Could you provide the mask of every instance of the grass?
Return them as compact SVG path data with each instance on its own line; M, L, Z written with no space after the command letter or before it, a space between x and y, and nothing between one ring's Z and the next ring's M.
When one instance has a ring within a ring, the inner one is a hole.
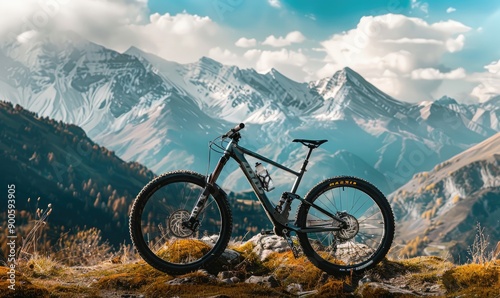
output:
M264 263L265 267L269 268L271 273L285 286L295 282L303 285L304 289L309 290L314 289L318 283L322 273L323 272L316 267L303 255L296 259L291 251L280 253L272 253Z
M500 292L500 261L482 264L469 264L453 268L445 273L443 276L442 281L448 292L454 293L456 295L462 295L465 297L472 296L473 293L477 297L498 297Z
M40 278L52 278L60 276L64 273L68 273L69 269L65 266L63 266L52 258L50 257L46 257L35 254L32 258L27 261L21 262L19 264L23 274L29 277Z
M158 256L163 259L173 263L182 263L191 262L196 260L200 258L204 255L211 250L211 247L203 241L183 239L179 239L167 244L158 251Z
M303 256L295 258L291 251L273 253L262 262L254 252L254 245L250 242L242 243L232 242L230 248L240 253L239 262L226 269L215 264L207 271L198 271L180 276L170 276L154 269L143 261L130 246L123 245L117 253L111 254L106 243L102 243L99 230L93 229L81 231L77 234L80 238L62 238L73 247L84 242L86 249L75 249L64 254L51 254L43 255L36 251L37 232L46 225L34 224L33 236L23 243L24 252L19 260L16 275L16 292L0 291L0 297L107 297L112 294L117 295L134 294L149 297L191 297L208 296L251 297L298 297L286 291L287 286L293 283L299 283L305 291L311 291L315 297L418 297L410 293L421 291L430 285L439 288L438 297L466 297L474 295L478 297L497 297L500 290L500 260L495 259L499 256L488 251L489 238L484 235L484 230L478 225L476 239L469 249L471 256L469 263L465 265L456 265L438 257L417 257L398 260L385 259L374 268L367 271L362 275L338 276L329 276L323 273ZM195 257L197 258L211 249L203 241L180 239L159 251L172 261L179 262ZM281 285L273 289L258 285L242 282L252 275L273 275ZM212 276L223 270L230 270L242 281L235 284L227 284ZM0 266L0 287L5 290L9 284L7 277L8 268ZM379 285L391 285L395 288L407 287L406 293L395 293ZM359 288L358 282L363 277L369 277L369 281ZM90 257L91 261L74 262L75 259ZM182 247L190 247L190 256L183 253ZM175 284L168 283L175 279L182 282ZM46 219L41 211L39 218ZM67 262L70 255L72 262Z
M280 287L272 289L257 285L242 282L235 284L226 284L208 276L206 272L200 271L175 277L159 272L140 260L125 264L112 262L107 260L96 266L78 266L70 267L42 257L35 258L21 265L16 277L16 292L19 297L105 297L111 293L132 293L145 295L145 297L169 297L173 296L188 297L225 295L231 297L242 296L265 297L294 297L286 291L286 286L292 283L300 283L305 291L315 291L314 297L395 297L384 289L375 287L365 287L352 293L346 287L357 288L359 277L351 282L350 278L329 276L326 277L304 257L294 258L291 252L275 253L263 262L253 257L249 246L235 247L247 255L242 260L247 265L234 270L239 272L246 278L256 272L246 271L250 268L258 268L266 275L273 275L282 283ZM443 297L476 294L480 297L496 297L500 288L500 261L490 261L483 264L469 264L458 266L438 257L418 257L404 260L385 260L366 273L374 282L401 284L407 285L412 289L421 289L425 284L439 285L443 290ZM7 267L0 267L0 286L6 288L8 282L6 278ZM182 279L187 283L180 285L167 284L175 278ZM0 297L12 297L3 292Z

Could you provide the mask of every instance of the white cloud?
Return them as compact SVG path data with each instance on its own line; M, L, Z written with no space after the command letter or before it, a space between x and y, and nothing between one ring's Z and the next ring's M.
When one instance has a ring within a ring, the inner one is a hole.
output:
M231 65L238 64L239 58L236 54L227 49L223 49L219 47L216 47L209 50L208 57L220 62Z
M262 52L262 50L255 49L251 49L251 50L246 51L243 55L244 58L248 60L257 60L257 59Z
M123 50L131 45L135 45L150 52L168 60L172 60L182 63L192 62L205 55L213 48L219 46L223 47L228 41L224 39L224 31L214 22L208 17L202 17L185 13L174 15L167 14L161 15L156 13L150 16L150 22L147 24L130 25L119 29L114 33L118 36L116 43L108 43L108 39L100 41L106 45L106 43L113 48L119 50Z
M293 79L301 82L307 74L303 69L309 61L308 57L300 51L296 51L284 49L277 51L272 51L256 49L252 49L245 52L243 56L255 69L257 71L261 73L265 73L269 71L273 68L277 69L281 72Z
M299 52L285 49L282 49L278 51L256 50L251 50L246 52L246 57L255 59L257 57L256 70L260 72L266 72L275 67L281 64L285 64L297 66L303 66L307 63L308 59L302 52L298 51Z
M0 1L0 11L2 11L2 18L0 18L0 37L5 40L26 31L33 30L41 32L49 32L55 29L71 30L81 33L106 34L103 29L114 28L128 24L138 24L147 20L147 3L140 1L114 0L54 0L48 1L26 0L18 0L16 1Z
M268 0L268 2L272 7L277 8L281 8L282 6L280 0Z
M434 76L434 80L442 80L463 74L459 70L441 77L439 75L431 76L430 72L421 70L441 68L442 59L445 54L461 51L465 43L464 33L472 29L460 23L452 20L434 23L429 23L419 18L413 18L401 15L387 14L388 15L362 17L356 28L340 34L335 34L321 43L327 54L324 61L335 65L332 69L349 66L370 80L378 82L377 86L394 97L414 101L430 99L434 90L439 87L439 82L433 83L428 79ZM325 68L318 75L325 75Z
M450 8L447 8L446 12L449 13L455 12L457 10L453 7L448 7Z
M122 52L133 46L137 47L166 59L184 63L191 62L209 54L209 50L217 46L224 47L230 45L228 30L221 27L208 17L204 17L182 13L175 15L166 14L162 15L157 13L149 15L146 1L122 0L58 0L46 1L26 0L0 1L0 11L8 17L0 19L0 40L12 40L23 32L34 30L43 33L47 33L70 30L93 42L100 44L108 48Z
M425 13L426 14L428 14L429 10L429 5L427 2L423 2L415 0L411 0L411 8L414 9L419 10Z
M239 39L238 39L235 44L238 47L247 48L256 46L256 39L252 38L253 39L248 39L243 37Z
M492 62L488 66L487 64L484 68L488 70L488 72L493 73L491 74L496 74L500 75L500 60Z
M411 72L411 78L417 80L442 80L446 79L451 80L458 79L462 79L466 77L465 69L461 68L458 68L449 72L445 73L442 72L437 69L433 68L425 68L423 69L416 69Z
M315 15L311 13L310 14L306 14L305 17L310 19L314 21L318 20L317 19Z
M305 39L304 35L299 31L292 31L285 36L287 37L279 37L277 38L273 35L267 37L264 42L261 43L264 45L269 45L273 47L282 47L291 45L293 43L300 43L304 41Z

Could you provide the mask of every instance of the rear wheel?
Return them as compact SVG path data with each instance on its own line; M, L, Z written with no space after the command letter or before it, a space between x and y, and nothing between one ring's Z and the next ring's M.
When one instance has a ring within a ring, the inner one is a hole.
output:
M217 188L217 194L211 194L199 216L199 226L193 231L182 224L187 220L206 184L205 177L197 173L186 171L180 171L165 174L153 180L139 193L132 206L129 225L132 240L141 257L154 268L173 275L182 274L207 266L218 258L226 247L231 236L232 222L232 216L225 196L221 190Z
M353 177L338 177L325 180L317 185L306 195L305 200L344 220L346 225L337 231L317 231L317 228L329 228L338 226L339 222L307 203L302 203L299 208L296 219L297 225L302 228L316 228L316 231L309 233L298 233L299 241L304 253L314 265L328 273L332 274L340 272L355 271L361 271L373 267L384 258L391 246L394 234L394 217L389 204L384 195L373 185L363 180Z

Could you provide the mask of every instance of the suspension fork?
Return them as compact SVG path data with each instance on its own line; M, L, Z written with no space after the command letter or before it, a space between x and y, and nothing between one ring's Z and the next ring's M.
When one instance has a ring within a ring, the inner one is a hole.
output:
M221 157L214 170L207 178L207 182L205 187L198 199L196 204L193 209L188 220L182 223L183 226L190 229L194 231L198 227L199 223L198 218L204 208L210 194L216 192L215 184L222 170L227 162L230 158L230 153L226 150L223 156Z

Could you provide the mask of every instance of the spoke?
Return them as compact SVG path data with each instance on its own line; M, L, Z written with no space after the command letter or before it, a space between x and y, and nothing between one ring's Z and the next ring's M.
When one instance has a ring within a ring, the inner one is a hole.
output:
M360 221L357 222L360 223L364 222L372 217L377 214L381 214L380 209L379 212L377 212L367 217Z
M362 259L362 257L359 253L359 250L355 249L360 247L356 245L356 244L351 241L347 242L347 244L349 248L349 252L350 251L352 250L356 256L360 259Z
M327 192L323 193L323 195L324 196L325 196L328 202L330 202L337 211L339 209L336 206L333 194L332 195L332 199L331 199L327 196ZM332 214L336 212L335 211L331 209L330 208L330 207L326 205L326 203L320 200L321 202L325 207L325 209L326 209L332 213ZM318 198L315 202L320 198L319 196Z
M185 199L184 204L182 207L182 209L186 210L185 209L187 204L187 199L186 201ZM183 188L182 193L185 193L186 191L186 189L187 183L184 183L184 190Z
M327 233L320 241L318 236L318 240L322 245L324 242L326 238L327 240L328 235Z
M359 195L356 199L356 196L353 201L352 207L349 209L349 213L351 214L355 214L357 211L353 213L354 212L351 212L355 205L356 205L358 201L361 197L363 193L361 191Z
M342 207L342 195L343 191L340 190L340 187L339 189L339 193L340 201L339 199L340 203L339 201L340 205L340 209L338 210L342 211L343 210ZM343 186L342 189L343 190Z
M222 228L222 215L216 200L210 195L199 218L200 224L197 231L191 234L181 224L186 217L182 212L189 213L186 209L192 207L188 204L194 205L197 195L202 187L197 183L187 182L175 182L161 186L149 199L144 207L141 221L144 240L146 241L151 252L155 254L166 262L174 264L185 264L197 261L207 256L211 250L213 246L205 246L204 242L200 243L201 237L214 235L221 236Z
M379 209L373 213L361 218L358 223L360 230L354 238L343 243L340 243L335 252L333 250L334 242L337 241L334 233L330 231L310 233L308 237L311 246L318 252L323 251L329 255L325 260L331 262L330 257L337 259L352 265L368 260L375 250L371 247L377 247L383 237L379 234L378 230L383 230L383 226L378 226L367 222L380 219L375 218L381 214ZM348 186L344 186L331 189L323 193L315 200L317 205L334 214L339 211L345 211L341 208L346 207L349 214L359 219L358 213L363 213L365 209L369 210L370 203L375 203L370 196L364 197L367 194L360 190L354 188L350 191ZM310 207L307 215L306 226L310 228L314 227L317 228L326 227L333 224L332 219ZM344 198L348 201L343 203ZM335 192L338 188L338 194Z
M351 213L352 214L356 214L361 208L365 206L368 201L367 199L355 212Z

